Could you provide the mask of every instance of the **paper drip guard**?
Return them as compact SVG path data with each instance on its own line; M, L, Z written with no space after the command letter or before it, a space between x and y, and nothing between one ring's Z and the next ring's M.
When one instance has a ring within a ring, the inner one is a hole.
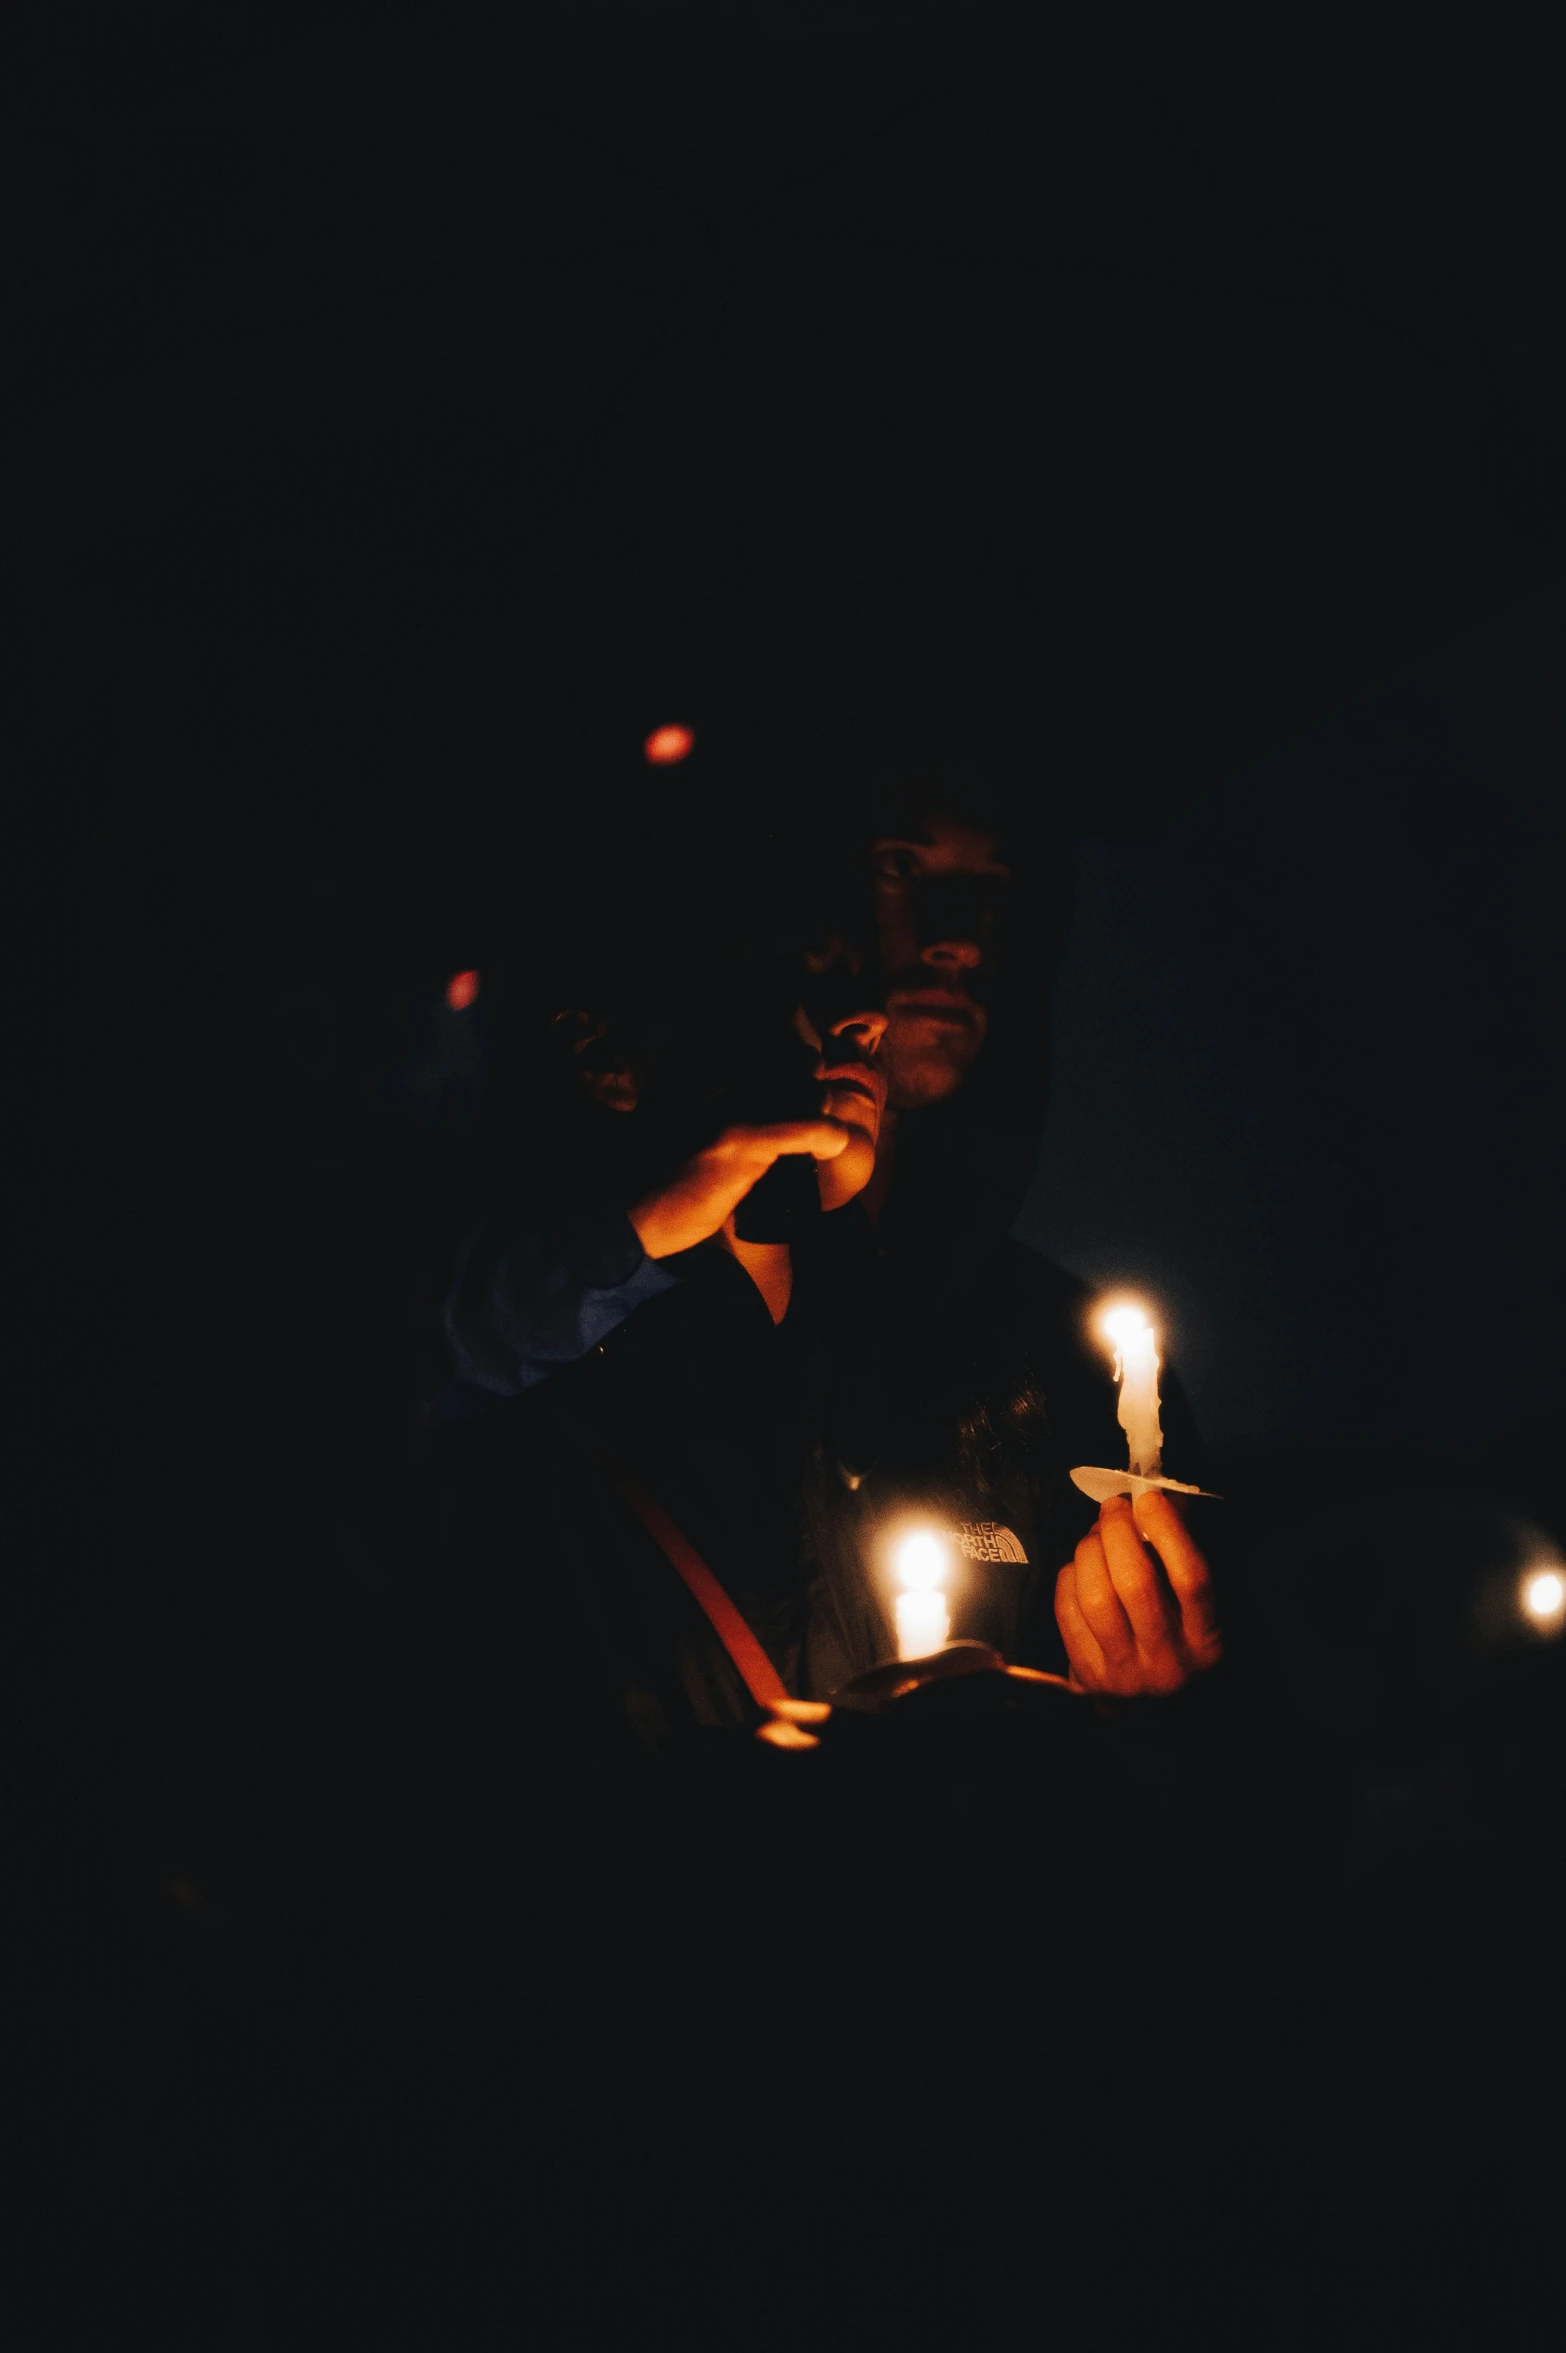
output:
M1094 1466L1077 1466L1069 1474L1073 1484L1098 1504L1116 1495L1136 1496L1157 1490L1218 1500L1222 1497L1193 1485L1163 1476L1149 1476Z

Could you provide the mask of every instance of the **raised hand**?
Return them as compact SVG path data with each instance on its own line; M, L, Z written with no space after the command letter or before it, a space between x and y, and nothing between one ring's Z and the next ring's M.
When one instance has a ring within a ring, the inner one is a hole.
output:
M658 1259L696 1246L719 1233L734 1210L778 1157L806 1153L819 1163L831 1161L844 1152L851 1139L850 1128L836 1120L824 1117L812 1120L729 1128L682 1168L670 1184L631 1208L630 1221L650 1258Z
M1070 1663L1072 1684L1081 1691L1128 1696L1168 1694L1218 1661L1223 1652L1210 1573L1171 1496L1155 1489L1136 1498L1112 1497L1101 1506L1097 1527L1084 1538L1056 1580L1056 1616Z

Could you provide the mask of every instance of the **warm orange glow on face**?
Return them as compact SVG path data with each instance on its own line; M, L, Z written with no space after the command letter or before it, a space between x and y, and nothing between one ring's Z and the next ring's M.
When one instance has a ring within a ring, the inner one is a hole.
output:
M694 748L694 734L689 728L677 725L665 725L656 729L645 739L644 750L647 761L653 765L669 765L684 760Z
M445 993L448 1006L454 1011L462 1011L472 1005L478 995L480 987L480 975L475 969L456 973L448 982Z

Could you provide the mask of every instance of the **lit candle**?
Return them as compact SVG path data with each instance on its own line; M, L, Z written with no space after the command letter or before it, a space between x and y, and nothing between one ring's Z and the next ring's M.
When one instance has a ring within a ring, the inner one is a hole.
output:
M928 1531L918 1531L905 1537L895 1550L894 1565L903 1590L896 1596L895 1610L899 1660L924 1659L945 1646L950 1637L950 1619L945 1594L939 1589L947 1571L946 1549L938 1537Z
M1136 1475L1156 1478L1160 1475L1162 1440L1157 1379L1159 1367L1155 1333L1141 1309L1133 1305L1121 1305L1102 1317L1100 1328L1115 1348L1114 1376L1120 1385L1118 1419L1128 1438L1130 1471Z
M1555 1631L1566 1616L1566 1579L1555 1569L1547 1567L1527 1575L1522 1590L1523 1607L1530 1618L1543 1630Z

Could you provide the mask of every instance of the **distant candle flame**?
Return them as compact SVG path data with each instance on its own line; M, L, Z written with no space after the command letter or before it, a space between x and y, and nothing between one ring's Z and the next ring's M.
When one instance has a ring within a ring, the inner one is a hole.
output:
M1566 1616L1566 1578L1554 1570L1542 1570L1525 1577L1522 1592L1523 1609L1537 1624L1548 1628Z
M644 753L649 765L669 765L677 763L687 757L694 747L694 734L689 728L679 725L664 725L653 730L644 741Z

